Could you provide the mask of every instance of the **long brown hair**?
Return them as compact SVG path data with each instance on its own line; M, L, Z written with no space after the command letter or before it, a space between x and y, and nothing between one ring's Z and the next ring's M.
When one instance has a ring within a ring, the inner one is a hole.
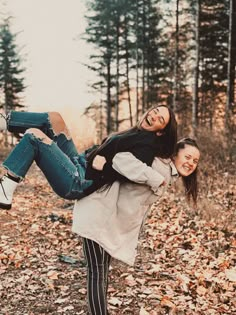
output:
M173 156L176 148L177 136L177 123L173 110L168 107L163 105L159 105L152 108L150 110L157 107L166 107L168 110L170 117L169 121L165 127L165 128L160 131L162 136L158 136L161 138L159 142L161 142L161 148L158 148L156 155L158 157L165 158L169 158Z
M197 203L198 189L198 180L197 182L198 166L194 171L193 173L188 176L184 177L182 177L182 180L185 188L185 192L188 202L192 197L192 199L195 205ZM199 147L196 141L197 140L195 140L191 138L183 138L177 142L175 156L177 155L180 150L185 148L186 145L189 145L194 147L198 149L199 151Z
M148 110L137 123L136 126L130 128L116 133L113 133L104 140L103 143L94 150L87 156L87 159L90 163L96 155L107 145L110 139L113 135L128 135L136 131L141 129L141 127L140 126L145 116L146 115L152 110L157 107L165 107L168 109L170 117L169 121L165 127L164 129L160 130L161 135L157 137L159 145L157 148L156 156L158 157L165 158L169 158L173 156L175 152L175 148L177 140L177 124L176 119L174 113L171 109L166 106L162 105L158 105L158 106L153 107Z

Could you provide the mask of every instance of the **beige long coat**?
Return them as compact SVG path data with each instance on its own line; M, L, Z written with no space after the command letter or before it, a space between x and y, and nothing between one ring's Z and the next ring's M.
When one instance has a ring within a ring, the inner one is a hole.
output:
M173 163L169 160L162 160L155 158L151 168L135 158L131 153L123 152L116 155L113 160L113 168L136 183L129 182L120 184L118 181L113 183L109 189L102 192L95 192L88 196L80 200L75 202L73 214L73 222L72 231L83 237L91 239L100 244L111 256L124 262L130 265L134 264L140 229L148 211L151 205L178 176L177 171ZM167 184L164 186L160 186L164 179Z

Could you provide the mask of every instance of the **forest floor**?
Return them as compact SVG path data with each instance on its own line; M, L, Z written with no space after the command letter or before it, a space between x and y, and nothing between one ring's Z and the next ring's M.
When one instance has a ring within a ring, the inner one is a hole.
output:
M178 187L173 187L169 193L153 205L140 238L139 253L134 268L113 260L110 273L110 283L108 294L110 315L128 314L133 315L221 315L236 314L236 202L235 163L230 162L217 172L212 164L201 168L201 186L200 199L197 210L188 206L181 195ZM86 314L86 270L80 239L71 230L73 203L63 200L54 194L39 170L34 165L26 178L18 187L11 211L0 211L0 315L24 315L63 314L72 315Z

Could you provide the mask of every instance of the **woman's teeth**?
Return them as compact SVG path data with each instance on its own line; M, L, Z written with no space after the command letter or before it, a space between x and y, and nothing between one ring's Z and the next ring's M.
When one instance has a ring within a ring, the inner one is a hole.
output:
M183 166L184 169L188 171L192 170L191 169L191 168L187 166Z
M149 116L146 117L146 121L151 127L151 120Z

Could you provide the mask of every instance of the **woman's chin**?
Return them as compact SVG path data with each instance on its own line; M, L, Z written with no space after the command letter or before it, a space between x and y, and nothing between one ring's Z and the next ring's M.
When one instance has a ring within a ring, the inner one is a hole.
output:
M183 177L186 177L190 175L191 173L184 171L178 171L179 175Z

